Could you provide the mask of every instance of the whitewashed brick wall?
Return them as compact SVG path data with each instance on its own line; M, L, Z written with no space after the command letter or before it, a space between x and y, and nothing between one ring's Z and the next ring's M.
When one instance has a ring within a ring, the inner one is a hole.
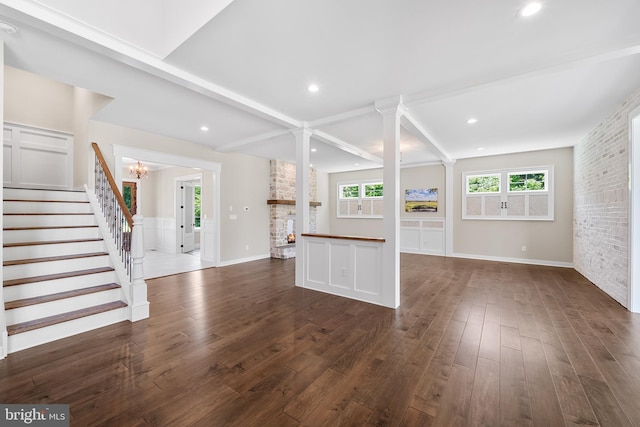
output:
M608 117L601 123L582 141L574 147L574 268L625 307L628 307L629 280L628 263L629 215L628 167L629 157L629 113L640 104L640 88L630 96Z

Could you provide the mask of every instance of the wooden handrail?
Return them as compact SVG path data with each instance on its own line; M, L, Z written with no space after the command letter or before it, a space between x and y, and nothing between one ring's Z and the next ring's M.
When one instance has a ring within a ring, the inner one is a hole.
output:
M119 205L123 212L125 218L131 230L133 227L133 219L128 207L127 206L113 177L101 152L96 142L92 142L92 146L97 158L100 163L102 167L106 177Z

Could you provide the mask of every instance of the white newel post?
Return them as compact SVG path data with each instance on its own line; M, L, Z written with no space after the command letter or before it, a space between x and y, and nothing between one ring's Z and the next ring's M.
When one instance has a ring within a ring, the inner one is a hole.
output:
M134 224L132 232L131 247L132 269L130 292L130 320L133 322L149 317L149 303L147 299L147 285L144 280L143 265L144 254L143 227L143 216L134 214L133 218Z

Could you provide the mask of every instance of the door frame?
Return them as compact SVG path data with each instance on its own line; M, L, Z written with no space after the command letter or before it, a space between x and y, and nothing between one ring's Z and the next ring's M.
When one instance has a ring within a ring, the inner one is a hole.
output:
M220 235L221 193L221 164L217 162L209 161L198 158L187 157L168 153L162 153L138 148L115 145L113 146L114 164L114 178L116 182L122 181L123 163L122 158L135 158L141 161L144 161L176 166L199 169L203 171L211 171L213 176L213 194L211 195L213 204L213 237L210 241L208 251L214 255L208 260L213 262L215 267L220 265ZM205 248L201 248L202 253L205 253Z
M203 178L201 173L184 176L174 178L174 200L176 224L176 253L184 253L183 243L184 237L184 232L181 227L184 212L180 208L178 205L179 197L182 198L182 193L179 187L184 183L188 182L192 184L196 181L198 181L200 186L202 185L202 180ZM195 236L196 232L194 227L193 231L194 237L194 243L195 241ZM201 205L203 195L201 193ZM195 242L194 244L194 250L195 248Z

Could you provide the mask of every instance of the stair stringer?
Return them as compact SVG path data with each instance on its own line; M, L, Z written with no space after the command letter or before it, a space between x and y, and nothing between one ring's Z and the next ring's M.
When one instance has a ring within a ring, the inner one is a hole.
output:
M145 292L143 304L136 304L133 284L126 271L125 266L118 252L119 252L114 239L109 229L107 222L95 193L85 185L85 189L93 212L95 216L101 234L103 238L112 264L115 272L118 283L121 287L122 297L128 306L128 319L132 322L149 317L148 303L146 300L146 281L141 284L144 288Z

